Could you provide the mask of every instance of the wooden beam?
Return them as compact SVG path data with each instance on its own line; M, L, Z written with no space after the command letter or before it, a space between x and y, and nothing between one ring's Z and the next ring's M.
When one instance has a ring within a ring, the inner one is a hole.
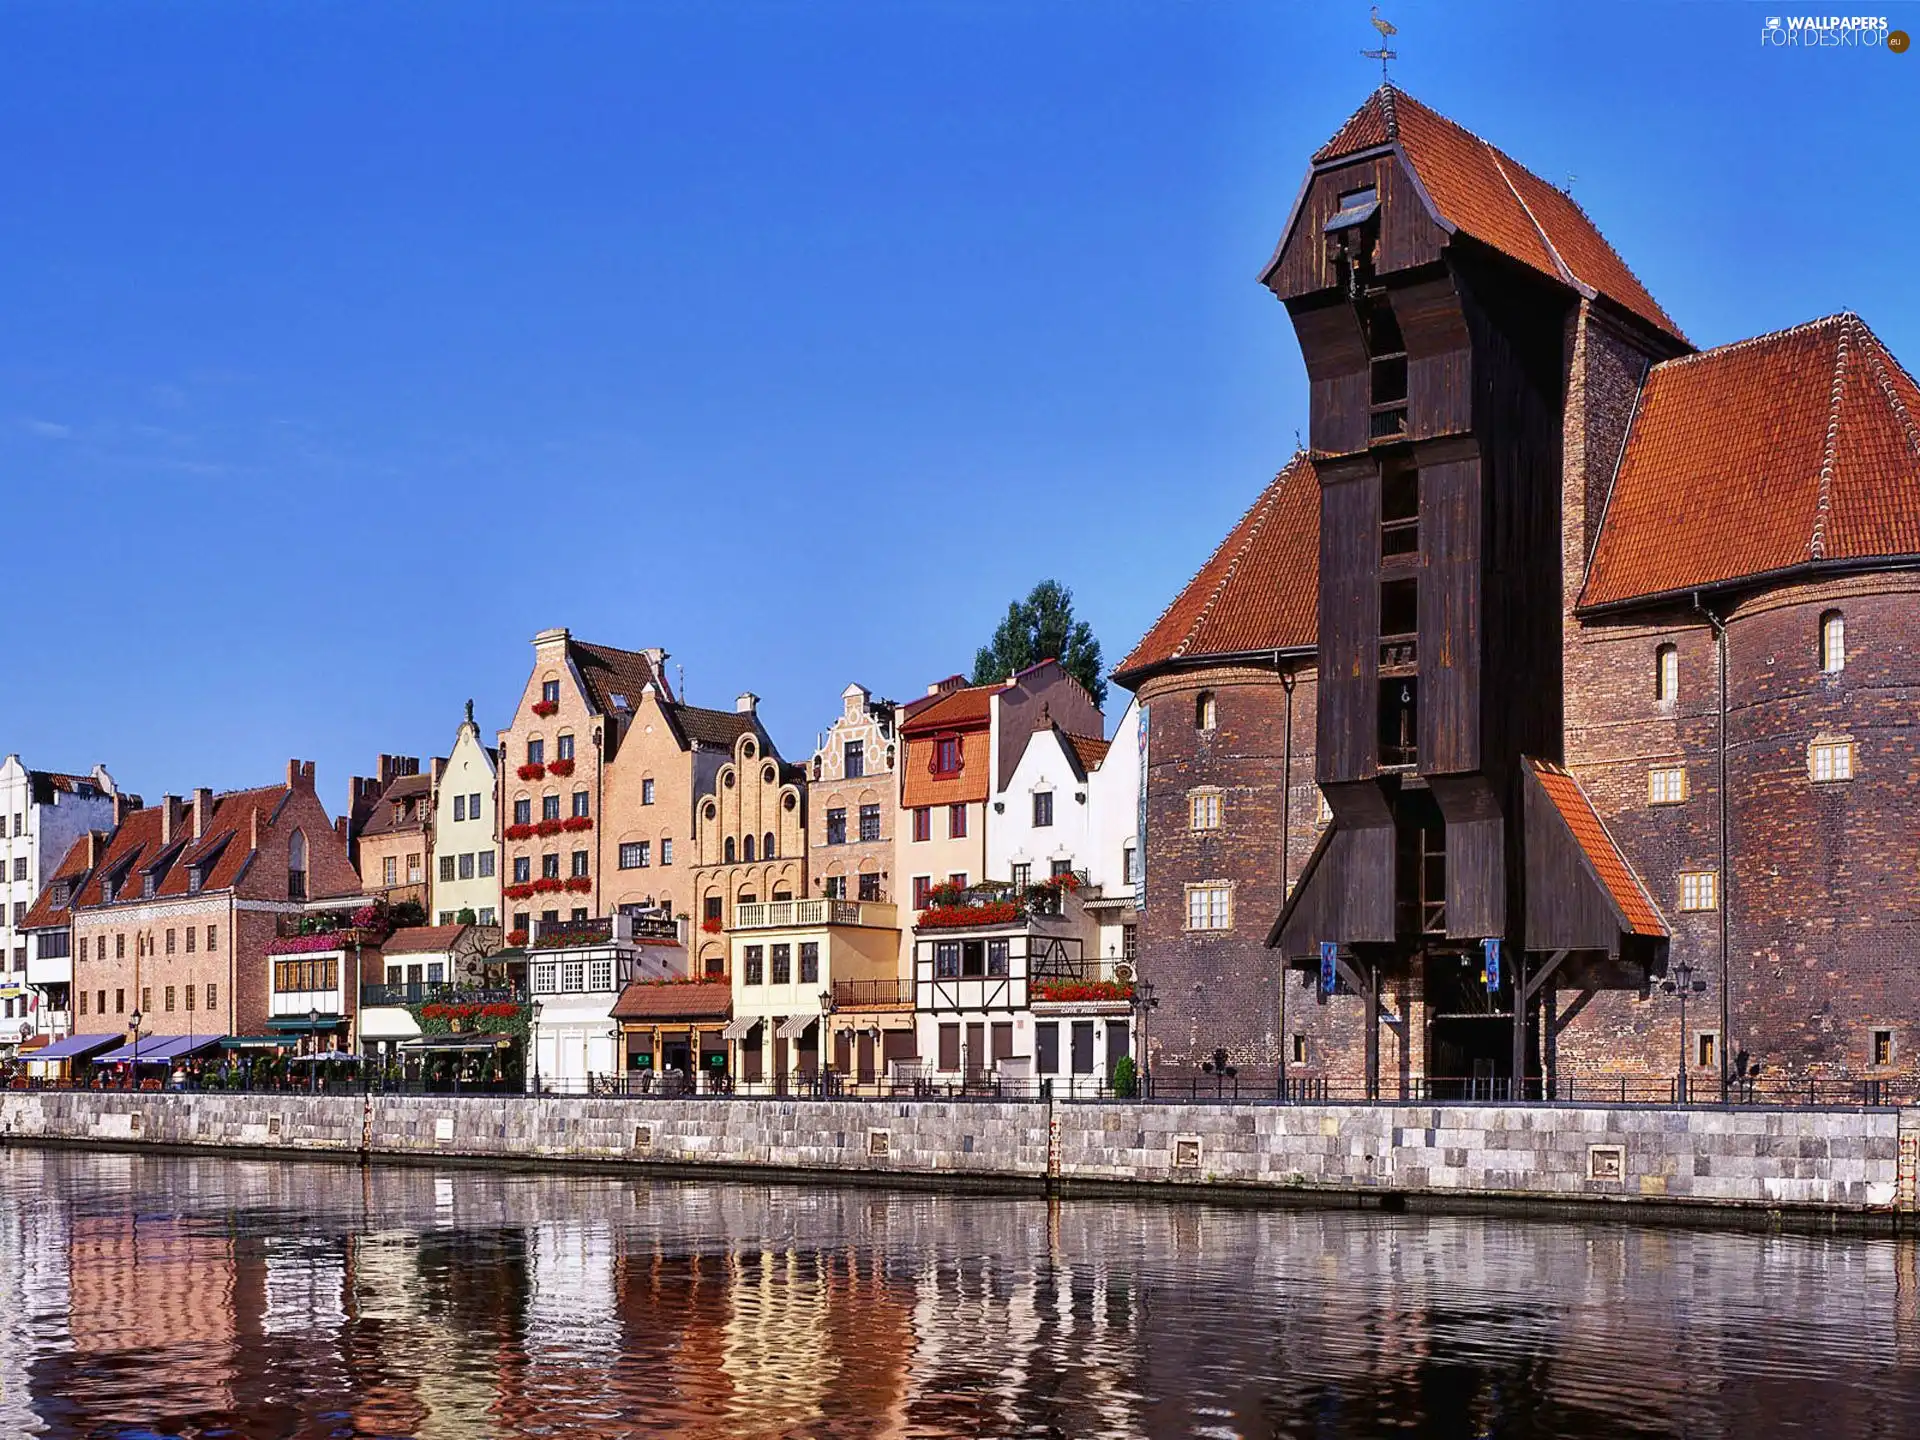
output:
M1523 1002L1530 1002L1572 952L1564 948L1552 952L1536 974L1526 983L1522 997ZM1522 961L1524 967L1524 955Z

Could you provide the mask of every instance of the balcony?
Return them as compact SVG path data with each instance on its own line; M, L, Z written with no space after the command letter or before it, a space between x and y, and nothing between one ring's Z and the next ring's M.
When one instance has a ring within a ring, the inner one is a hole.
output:
M833 1005L837 1011L913 1008L915 985L911 979L888 978L863 980L835 980L832 986Z
M737 931L813 927L839 925L891 928L896 925L896 907L889 903L820 899L744 903L736 908L733 929Z
M525 1003L528 997L524 988L519 986L480 987L440 981L393 984L368 983L360 986L360 1004L362 1008L385 1006L404 1006L427 1003L482 1004Z

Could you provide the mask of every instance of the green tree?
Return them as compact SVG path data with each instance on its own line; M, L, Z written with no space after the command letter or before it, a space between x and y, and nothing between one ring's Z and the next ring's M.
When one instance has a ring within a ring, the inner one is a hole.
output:
M977 650L971 683L994 683L1043 660L1058 659L1066 672L1081 683L1098 706L1104 704L1107 686L1102 676L1101 649L1087 622L1074 619L1071 591L1050 578L1036 585L1025 600L1012 602L988 645Z

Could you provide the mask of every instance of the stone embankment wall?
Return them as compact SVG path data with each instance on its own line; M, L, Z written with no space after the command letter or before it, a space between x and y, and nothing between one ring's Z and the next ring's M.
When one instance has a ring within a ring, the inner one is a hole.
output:
M377 1157L467 1157L522 1164L549 1160L1024 1184L1127 1183L1329 1194L1546 1201L1655 1201L1755 1208L1864 1212L1914 1209L1920 1111L1837 1109L1669 1110L1629 1107L1167 1105L1136 1103L1008 1103L923 1101L655 1100L0 1092L0 1132L8 1141L154 1145Z

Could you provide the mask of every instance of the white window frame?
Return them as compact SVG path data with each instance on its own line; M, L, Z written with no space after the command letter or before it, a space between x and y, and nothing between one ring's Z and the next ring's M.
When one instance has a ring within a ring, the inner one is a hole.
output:
M557 993L557 982L558 968L556 962L551 961L535 962L531 968L531 990L537 994L550 994Z
M1219 789L1202 789L1188 792L1190 830L1196 832L1217 831L1222 828L1223 794Z
M614 989L613 975L614 961L610 958L594 959L589 962L587 990L596 993L608 992Z
M1688 775L1685 766L1655 766L1648 770L1648 804L1655 806L1677 805L1688 799Z
M1822 615L1819 632L1819 662L1822 673L1835 674L1844 670L1846 663L1845 613L1835 610Z
M1189 931L1208 933L1224 932L1233 929L1233 887L1230 881L1189 882L1186 886L1186 912L1184 928Z
M562 993L585 993L586 963L583 959L560 962L560 988Z
M1718 874L1713 871L1681 872L1679 879L1679 909L1684 912L1711 912L1719 909Z
M1810 779L1817 784L1844 783L1853 780L1856 770L1855 746L1851 740L1823 739L1809 744L1808 765Z

